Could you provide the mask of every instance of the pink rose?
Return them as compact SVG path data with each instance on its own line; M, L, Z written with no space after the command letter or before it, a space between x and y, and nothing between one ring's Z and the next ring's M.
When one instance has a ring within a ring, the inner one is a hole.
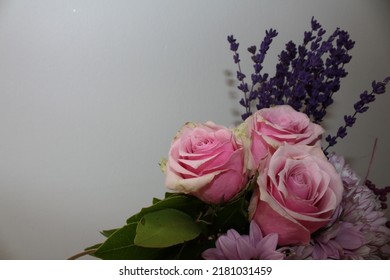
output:
M216 125L210 121L204 124L187 123L178 133L173 141L169 152L169 156L166 167L166 186L170 189L180 192L193 194L207 203L216 204L228 201L241 191L245 185L246 181L244 159L244 149L242 145L235 136L233 132L225 127Z
M250 202L249 211L250 217L258 224L265 235L272 233L279 233L278 245L306 244L310 241L311 233L326 225L342 199L343 185L339 175L333 166L327 159L319 147L303 145L286 145L280 146L272 156L268 158L263 169L259 170L259 175L257 180L258 186Z
M248 168L253 171L257 170L261 161L265 159L270 153L272 154L277 148L284 143L293 144L316 145L320 145L320 139L321 135L324 131L322 127L316 124L312 123L306 114L297 111L288 105L274 106L276 107L262 109L256 112L244 122L247 124L248 136L251 142L250 147Z

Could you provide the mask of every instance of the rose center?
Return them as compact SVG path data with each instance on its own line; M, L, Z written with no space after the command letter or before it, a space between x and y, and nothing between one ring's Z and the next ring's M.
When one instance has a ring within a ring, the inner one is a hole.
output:
M283 116L285 115L281 116L272 116L269 120L273 123L278 125L284 129L297 133L301 131L301 125L299 121L293 119L291 115Z
M291 174L288 178L287 185L290 193L294 194L295 196L303 199L307 199L309 194L309 189L308 187L310 183L310 181L304 172L299 171Z
M193 151L196 151L203 150L214 143L214 140L209 138L199 138L201 139L197 139L193 146Z

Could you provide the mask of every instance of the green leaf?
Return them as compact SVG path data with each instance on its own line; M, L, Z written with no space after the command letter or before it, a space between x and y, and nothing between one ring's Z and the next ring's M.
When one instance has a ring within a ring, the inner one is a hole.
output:
M201 233L201 229L191 217L185 213L182 212L175 209L166 209L147 214L142 218L138 224L134 241L136 245L149 248L163 248L168 247L194 239Z
M134 215L127 220L127 224L140 221L146 214L158 211L165 209L174 209L182 211L193 217L197 216L201 210L205 203L196 198L192 196L181 194L167 194L166 198L158 201L156 200L153 201L154 204L146 208L142 208L140 212Z
M137 223L133 223L124 226L123 228L119 229L108 238L97 250L93 255L98 258L110 260L114 260L139 259L139 260L146 259L158 259L162 257L163 253L160 249L153 249L136 246L134 243L134 238L136 233Z
M89 251L90 250L99 248L102 244L103 243L99 243L88 247L83 250L85 251Z
M119 229L117 227L116 229L104 230L103 229L100 233L104 236L108 238L109 237Z
M233 201L222 207L216 212L215 219L213 223L213 226L217 232L225 232L232 228L236 229L237 231L241 233L245 232L248 228L248 203L243 196L237 200Z
M179 196L183 195L179 193L167 192L165 194L165 198L164 196L165 199L172 196Z

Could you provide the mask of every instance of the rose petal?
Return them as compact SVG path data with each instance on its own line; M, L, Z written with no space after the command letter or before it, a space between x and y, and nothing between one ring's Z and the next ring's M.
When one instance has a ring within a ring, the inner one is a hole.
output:
M273 155L266 161L263 169L259 170L258 182L258 191L254 196L257 200L257 205L252 198L250 205L250 215L259 225L264 234L279 233L279 245L308 244L311 234L327 224L340 203L343 189L343 185L339 175L327 160L320 148L303 145L291 145L286 143L277 149Z
M168 188L176 191L195 195L207 203L216 203L225 202L232 198L244 188L246 181L245 152L242 144L232 131L222 126L218 126L210 121L204 124L188 123L184 125L176 135L172 143L168 160L166 164L166 178L165 183Z
M262 231L265 235L272 233L278 233L279 236L278 245L282 246L292 244L307 244L310 240L310 232L295 220L290 217L286 212L269 197L262 195L260 190L260 201L258 202L257 209L260 210L255 213L254 219L260 227Z

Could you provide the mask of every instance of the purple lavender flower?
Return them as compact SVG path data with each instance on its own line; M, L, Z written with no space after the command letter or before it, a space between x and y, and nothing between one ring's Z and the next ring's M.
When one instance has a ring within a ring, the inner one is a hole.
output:
M327 40L323 38L325 31L314 16L311 20L311 30L304 33L303 42L298 46L291 41L286 44L286 48L279 54L279 62L276 66L276 72L274 77L269 77L267 73L261 74L263 61L273 39L278 33L272 29L268 30L258 50L254 45L247 49L251 54L251 58L254 63L254 73L250 74L252 85L247 84L243 80L244 75L241 71L240 60L237 52L238 44L234 36L228 36L230 48L234 53L234 61L238 67L240 85L239 89L244 93L244 98L239 102L247 110L242 116L243 120L251 115L251 103L257 99L256 109L267 108L276 105L288 104L297 110L306 113L315 123L320 123L326 115L327 107L333 103L332 95L340 89L340 80L348 75L343 66L350 62L351 56L347 53L354 47L354 42L350 40L347 32L337 28ZM381 84L375 84L375 91L379 94L384 91ZM338 137L343 137L347 134L343 127L339 132ZM336 140L329 143L336 144Z
M372 88L371 92L365 91L360 94L360 99L354 105L355 111L353 115L344 115L344 122L345 122L344 126L339 126L336 136L328 135L325 140L328 142L328 146L323 150L326 155L328 149L333 146L337 143L337 138L344 138L347 134L347 127L352 127L356 120L356 115L366 112L369 108L368 104L376 100L376 95L379 95L385 93L387 83L390 81L390 77L387 77L381 82L372 81Z
M237 41L232 34L226 38L230 44L230 50L234 52L233 59L238 68L237 75L237 80L241 83L236 87L245 95L240 100L239 104L245 107L245 113L240 117L244 120L252 114L251 109L251 102L257 98L258 98L258 91L256 87L260 84L268 79L268 74L261 75L260 73L263 68L262 64L263 64L266 54L272 42L274 37L276 37L278 33L274 29L266 30L266 34L260 45L258 51L257 50L256 46L252 46L247 49L250 54L251 52L251 58L254 63L253 67L254 67L255 72L251 74L251 78L252 84L250 85L243 80L247 77L241 70L240 61L238 50L239 45ZM271 99L270 101L269 96L263 97L267 100L267 104L272 104ZM270 106L266 105L268 107Z
M212 248L208 249L202 253L202 258L209 260L248 260L253 259L276 260L280 260L284 258L284 254L276 250L278 240L278 236L275 232L264 237L258 225L254 222L251 222L249 235L241 235L233 229L228 230L226 234L219 237L216 242L216 248Z

